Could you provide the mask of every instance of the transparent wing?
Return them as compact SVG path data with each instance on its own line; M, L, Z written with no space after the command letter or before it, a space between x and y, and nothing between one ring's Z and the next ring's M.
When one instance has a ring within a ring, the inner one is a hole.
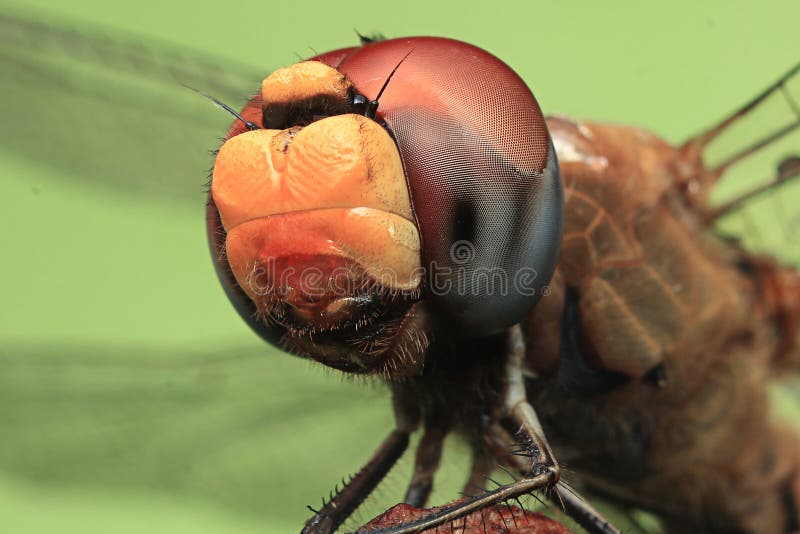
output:
M17 180L31 180L30 189L46 183L39 197L14 198L4 180L4 214L16 221L3 238L4 248L15 259L2 267L10 288L39 280L42 284L12 292L1 322L14 324L28 301L36 301L35 326L17 323L46 341L19 340L9 328L10 339L0 339L0 500L13 503L1 513L11 524L27 520L20 532L108 531L129 502L134 515L142 513L135 496L164 495L179 502L194 499L238 512L235 517L254 516L260 532L295 532L309 513L303 506L327 492L336 480L354 470L373 445L365 436L379 436L386 430L380 423L389 407L379 392L339 383L270 352L262 344L240 347L220 343L204 349L201 344L175 343L163 346L141 333L141 344L118 341L90 325L124 306L143 316L163 307L180 314L179 278L187 272L210 272L205 285L193 291L217 293L203 237L204 189L214 150L232 119L180 84L193 85L237 107L256 90L268 69L222 62L198 53L77 24L75 31L64 21L48 22L5 11L0 12L0 165L15 157L36 171ZM138 236L155 225L133 228L113 213L118 210L131 219L163 217L163 225L179 225L166 234L192 241L199 258L166 255L160 281L135 275L150 268L161 248L146 243L165 239L163 235ZM69 342L48 331L67 314L84 315L87 326ZM322 435L353 454L331 461L311 439ZM58 524L29 526L40 513L25 507L53 507L67 500L68 504L53 512ZM105 233L71 224L76 210L97 212L99 218L86 222L110 229ZM107 260L133 265L118 271L126 279L104 285L105 271L116 267ZM80 258L59 258L60 242L95 240L99 244L67 248L64 253ZM44 261L53 264L38 277L25 274ZM65 294L97 304L59 304ZM158 303L146 297L154 285L164 290ZM346 412L353 426L341 427L336 411ZM67 190L75 205L52 198ZM184 531L190 521L180 515L175 530ZM59 292L46 286L71 285L75 290ZM71 510L88 500L82 516ZM97 203L110 203L111 210L96 210ZM129 319L132 334L142 327ZM232 531L224 524L208 531ZM222 299L216 308L231 313ZM171 510L162 500L149 503ZM134 289L116 292L118 283ZM65 263L77 267L65 274ZM94 521L95 530L81 526Z
M99 187L178 202L196 203L204 184L197 178L207 172L211 161L208 151L213 149L231 121L230 117L181 85L191 85L237 107L256 91L269 66L256 67L218 60L204 54L134 37L81 24L79 30L72 30L66 22L40 22L9 11L0 14L0 92L0 113L5 125L0 134L0 146L19 157L28 158L52 167L54 171Z
M153 490L208 499L261 517L286 521L276 532L294 530L308 514L296 505L326 493L337 479L357 468L392 422L384 417L390 411L382 392L331 381L290 364L288 359L265 357L263 348L224 346L185 350L119 344L3 343L0 352L0 435L0 470L38 484ZM80 24L77 31L62 21L44 22L5 11L0 14L0 115L5 121L0 133L0 147L14 157L34 161L54 176L146 202L164 202L200 218L204 183L213 150L232 119L180 85L189 84L236 107L247 99L273 65L247 66L159 43ZM797 241L800 230L800 195L797 182L788 182L732 210L719 222L725 231L739 235L751 246L800 262ZM799 151L795 130L729 171L720 190L720 203L775 178L778 164ZM709 147L708 157L720 161L762 136L795 120L781 92L768 99L776 109L759 105L748 118L760 129L731 130ZM382 490L387 503L395 502L408 477L396 474L393 491ZM797 89L796 75L786 85ZM326 435L325 443L310 440Z
M244 346L208 341L195 329L199 342L160 344L143 335L141 343L97 341L108 337L101 331L63 341L47 329L65 313L86 315L86 323L116 313L121 305L140 314L162 313L165 322L180 321L183 279L207 271L208 277L188 291L210 293L211 305L203 314L235 317L214 279L204 237L205 187L212 154L233 119L181 85L193 86L238 109L257 89L271 66L250 67L170 45L63 20L48 20L0 11L0 115L0 156L34 164L33 189L44 176L46 203L30 195L22 212L28 223L14 232L25 232L3 277L77 287L67 294L99 303L90 313L38 297L48 291L44 284L34 287L33 300L42 301L35 320L47 342L0 338L0 497L16 498L25 491L4 492L6 478L59 492L75 487L74 495L109 495L118 502L135 502L135 494L158 495L217 504L255 522L257 532L297 532L310 512L340 479L356 471L393 423L387 392L316 372L300 361L273 352L260 341ZM100 254L115 259L96 262L94 257L59 258L56 252L42 254L45 261L75 264L73 270L43 268L47 280L26 275L28 254L40 249L60 251L55 242L101 239L101 246L66 249L67 255ZM104 233L90 228L82 236L72 223L54 229L50 221L69 220L76 209L88 210L101 201L113 204L90 224L111 229ZM398 501L409 474L394 474L378 503L355 517L353 525ZM191 255L167 255L162 247L148 244L172 238L192 242ZM84 516L98 516L99 531L107 531L114 518L104 518L92 502ZM160 234L151 223L131 226L130 218L156 219L163 225L177 228ZM66 180L75 206L52 200ZM121 261L134 264L114 274L126 279L107 283L107 271ZM243 527L232 520L214 529L208 524L201 532L229 532ZM38 226L36 220L44 206L61 210ZM163 262L158 275L127 280ZM133 285L122 302L115 287ZM70 530L59 522L54 528L21 529L25 531ZM53 513L61 522L70 520L71 512ZM51 502L35 493L34 507ZM150 286L163 291L154 302ZM203 517L194 509L191 524ZM462 484L458 478L444 492ZM117 209L129 219L113 215Z
M74 487L101 488L123 495L147 491L208 500L261 520L266 525L283 525L274 532L296 531L308 513L303 504L327 493L333 483L357 465L358 460L320 461L320 455L328 457L327 447L368 450L372 444L367 436L379 436L386 430L378 422L389 407L385 397L358 385L332 382L321 375L285 365L289 360L266 358L260 347L227 347L227 356L221 348L181 352L144 346L25 344L5 345L0 351L0 435L0 466L4 473L42 485L67 484ZM331 440L327 443L309 442L309 428ZM348 413L349 427L338 424L338 411Z

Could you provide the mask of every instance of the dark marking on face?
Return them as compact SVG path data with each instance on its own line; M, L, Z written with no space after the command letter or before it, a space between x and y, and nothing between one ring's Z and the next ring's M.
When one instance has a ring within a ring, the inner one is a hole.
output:
M284 129L294 126L305 126L320 118L345 114L353 112L352 98L348 97L344 99L327 94L321 94L311 97L289 102L264 102L262 117L263 127L267 129Z

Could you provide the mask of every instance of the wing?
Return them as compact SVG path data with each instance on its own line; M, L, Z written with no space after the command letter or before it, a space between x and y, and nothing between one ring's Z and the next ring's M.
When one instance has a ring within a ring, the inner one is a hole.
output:
M224 62L195 52L79 24L73 31L65 21L46 22L5 11L0 13L0 116L0 167L4 165L4 215L16 223L7 228L2 242L15 261L4 268L4 294L9 295L0 345L0 487L2 515L21 532L141 530L215 532L295 532L309 514L304 505L327 493L332 483L356 468L375 444L363 436L381 436L390 408L380 393L309 372L305 364L269 353L261 343L241 346L206 341L165 343L133 315L163 315L163 322L179 324L189 302L178 304L200 285L219 292L217 316L238 321L215 282L204 236L204 191L211 155L232 119L179 84L195 86L237 107L257 89L268 69ZM325 434L346 454L330 462L324 446L311 440ZM133 343L105 330L113 322L126 323ZM174 242L161 246L169 237L190 242L196 258ZM115 271L119 279L115 283L102 274ZM340 425L343 412L352 426ZM153 301L154 285L162 298Z
M326 445L309 441L308 427L329 437L337 447L365 449L373 445L363 436L380 435L385 431L381 418L389 409L388 402L375 402L376 392L366 393L356 385L331 382L324 376L265 357L259 346L227 347L227 354L220 348L182 352L145 346L25 344L4 345L0 352L0 434L0 463L5 487L9 475L44 489L71 487L77 505L81 505L80 493L116 495L118 501L152 493L221 505L237 513L249 533L257 524L269 532L294 532L308 513L303 506L308 499L327 493L330 484L359 463L320 462ZM343 428L336 414L341 410L347 413L351 427ZM15 518L21 514L9 512L5 516Z
M144 42L134 37L84 25L76 32L64 22L46 23L5 11L0 14L0 65L2 69L0 109L6 126L0 134L0 145L18 157L27 158L50 167L53 171L101 188L173 202L198 205L211 159L207 152L213 149L231 121L230 116L213 108L208 101L194 95L180 84L192 85L238 108L256 90L268 69L219 60L200 53L177 48L165 43Z
M211 57L199 52L86 25L0 11L0 110L5 122L0 132L0 164L14 181L4 189L5 216L18 223L4 235L4 249L13 251L15 260L0 287L16 306L0 323L0 492L4 517L26 532L128 530L219 532L296 532L310 514L305 505L316 506L339 479L357 470L392 423L386 392L311 371L306 363L275 353L254 337L249 345L232 346L219 333L183 326L197 314L235 323L237 343L249 341L248 334L217 284L205 242L205 186L214 151L232 118L180 84L195 87L237 108L248 100L269 70ZM396 502L410 474L393 475L390 486L361 516L363 520ZM168 330L193 332L195 342L186 342ZM451 495L462 482L456 477L442 492ZM213 308L193 309L199 304L209 306L209 292L218 294ZM40 508L47 507L51 520L43 519Z
M29 484L38 490L64 487L90 491L84 515L73 520L77 530L98 513L93 504L101 499L129 499L132 493L163 493L179 499L199 499L193 515L207 502L218 503L255 517L254 523L237 524L237 531L294 531L309 514L296 503L327 493L333 481L357 468L391 423L383 418L390 410L380 393L326 379L287 359L265 356L262 345L235 347L221 344L204 349L160 348L157 343L105 344L88 339L83 343L4 342L1 351L0 396L0 471L11 476L13 483L0 476L0 492L13 503L55 506L43 493L24 499ZM242 65L178 47L79 24L76 32L65 21L45 22L24 15L0 12L0 89L4 127L0 132L0 148L12 157L33 163L41 174L68 182L81 192L95 188L108 198L115 196L144 204L167 204L202 230L203 187L214 147L232 120L180 85L187 83L235 107L245 102L271 67ZM794 209L785 197L788 182L744 206L721 222L754 246L786 252L763 235L780 226L780 245L793 235ZM781 150L783 139L775 156L759 155L761 166L747 171L744 163L729 177L731 197L754 175L772 181L775 167L797 144ZM127 520L151 530L175 531L174 524L157 522L127 515ZM398 475L395 491L384 493L388 503L397 499L407 477ZM778 216L777 201L787 214L776 223L763 223L760 208L772 219ZM230 531L230 523L213 523L211 518L202 531ZM56 515L62 522L81 501L72 500ZM120 518L98 518L98 532ZM42 531L65 530L61 524L37 528ZM144 246L134 251L144 257L154 252ZM455 476L449 487L458 487L462 481ZM133 513L152 507L149 500ZM193 247L203 248L200 235ZM740 139L754 139L747 130ZM442 495L453 495L445 484ZM27 517L40 515L36 508Z

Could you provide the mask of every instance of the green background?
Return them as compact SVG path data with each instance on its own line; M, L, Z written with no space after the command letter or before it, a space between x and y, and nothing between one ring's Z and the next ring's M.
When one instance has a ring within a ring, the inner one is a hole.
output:
M509 63L528 82L546 112L641 125L677 142L719 119L800 59L797 31L800 2L480 2L177 2L145 0L128 5L82 0L57 9L39 0L20 5L0 3L0 13L23 13L28 19L64 22L83 35L99 24L109 37L150 50L157 64L121 61L100 46L23 30L12 44L3 40L0 156L2 273L0 292L0 532L294 532L338 479L355 471L392 426L390 407L382 388L346 379L266 347L238 319L217 284L206 246L203 219L203 188L213 149L230 120L176 83L184 80L238 105L271 69L312 54L356 43L355 30L397 36L430 34L458 38L486 48ZM799 197L797 187L730 227L749 230L755 244L797 260L796 229L800 224L789 208ZM449 500L463 481L467 462L460 444L450 442L437 501ZM402 497L409 467L407 460L359 516L362 520ZM742 167L725 185L732 191L768 174L780 154L767 154ZM221 69L211 76L190 67L205 52ZM162 52L169 44L196 50L179 60ZM785 152L800 148L796 137L777 147ZM755 126L786 117L778 108ZM738 137L751 140L753 130L745 128ZM171 74L175 64L188 70Z

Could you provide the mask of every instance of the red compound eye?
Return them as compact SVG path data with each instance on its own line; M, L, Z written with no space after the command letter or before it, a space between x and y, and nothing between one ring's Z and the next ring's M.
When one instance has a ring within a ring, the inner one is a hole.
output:
M496 57L467 43L442 38L418 37L375 42L362 47L320 55L319 60L329 62L352 82L357 92L373 100L392 72L396 68L381 96L376 119L389 129L399 148L422 241L422 263L427 272L425 293L460 331L484 335L514 325L535 303L541 287L548 282L554 269L561 238L562 194L557 160L542 113L531 91L515 72Z
M229 254L218 265L224 283L241 314L268 340L281 339L280 327L252 321L254 303L244 278L254 265L284 256L277 236L279 216L292 218L295 238L286 244L289 253L339 256L357 262L368 283L394 294L399 291L423 299L447 327L476 336L490 335L520 321L533 306L556 266L562 227L562 191L557 161L543 115L531 91L513 70L491 54L466 43L443 38L419 37L381 41L326 53L271 74L263 81L262 90L242 111L245 118L268 129L242 134L245 128L233 126L217 160L209 219L213 250ZM346 231L345 218L332 211L325 224L304 223L320 218L314 211L363 209L378 209L369 219L361 218L362 232ZM351 149L360 155L356 166L341 133L326 124L352 128ZM336 297L345 299L337 318L360 302L354 293ZM252 140L264 147L235 153L227 145L246 146ZM312 318L314 307L305 306L299 316ZM397 169L390 172L384 161L397 161ZM269 166L270 176L255 176ZM315 247L300 248L301 238ZM312 170L293 173L301 164ZM262 216L263 224L249 221Z

